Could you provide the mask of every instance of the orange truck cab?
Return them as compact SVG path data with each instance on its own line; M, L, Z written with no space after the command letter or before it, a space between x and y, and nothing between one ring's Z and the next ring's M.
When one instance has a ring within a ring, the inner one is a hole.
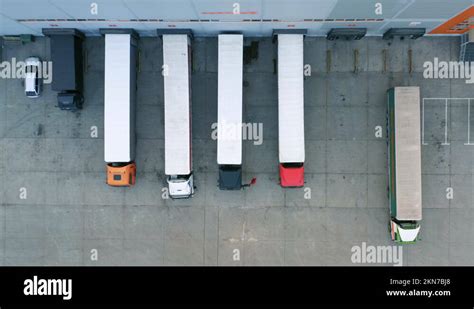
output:
M119 164L119 165L112 163L107 165L107 184L111 186L131 186L135 184L136 176L136 166L133 162L125 165Z

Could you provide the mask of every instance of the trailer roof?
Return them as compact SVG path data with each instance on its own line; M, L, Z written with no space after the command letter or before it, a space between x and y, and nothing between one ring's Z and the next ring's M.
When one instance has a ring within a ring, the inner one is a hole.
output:
M164 77L165 143L165 175L188 175L191 171L191 149L190 106L190 92L189 59L188 48L189 40L187 34L165 34L163 37L163 63L166 67L166 73Z
M301 163L305 161L304 121L304 97L303 74L303 34L278 34L278 89L279 153L279 159L280 163Z
M243 35L239 34L222 34L218 36L218 121L217 162L221 165L227 164L232 165L238 165L242 164L242 108L243 44Z
M81 52L80 47L80 38L71 34L50 35L51 53L51 58L53 69L52 89L56 91L71 90L76 90L78 83L77 78L81 78L76 75L81 72L75 72L76 66L75 62L77 57L82 57L82 55L76 55L76 53Z
M36 73L30 72L26 72L25 75L25 90L28 91L34 91L35 89L35 85Z
M105 161L110 163L127 162L132 162L131 136L132 132L131 123L131 93L130 89L131 71L131 34L105 34L105 79L104 92L105 90L104 103L105 107L104 114L104 131Z
M421 159L420 116L420 94L419 87L397 87L394 89L395 121L395 139L396 179L397 219L402 220L421 220L422 215L421 178Z

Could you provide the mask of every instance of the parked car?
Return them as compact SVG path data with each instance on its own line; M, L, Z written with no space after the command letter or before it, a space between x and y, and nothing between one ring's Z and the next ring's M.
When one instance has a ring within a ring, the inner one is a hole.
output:
M25 72L25 93L28 98L36 98L40 96L41 92L42 84L42 80L40 76L39 77L41 61L38 57L30 57L25 60L26 65Z

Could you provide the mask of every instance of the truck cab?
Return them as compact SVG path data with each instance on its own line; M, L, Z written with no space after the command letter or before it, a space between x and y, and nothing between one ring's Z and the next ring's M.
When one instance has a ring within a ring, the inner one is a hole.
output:
M82 109L83 102L84 100L81 94L76 92L62 92L64 93L59 93L57 97L58 99L58 107L62 110L67 110L74 111L80 109Z
M191 197L194 193L194 183L193 174L189 175L172 175L168 176L167 181L169 190L169 194L171 198L176 199L187 198Z
M403 243L415 243L417 239L420 230L420 226L419 222L415 221L400 221L392 219L390 224L391 232L391 237L393 241Z
M107 184L111 186L134 186L136 179L136 167L135 163L124 164L109 163L107 166Z
M242 171L240 165L219 165L219 189L224 190L240 190L242 187Z
M304 186L304 167L303 163L280 163L279 167L280 179L280 185L283 187L300 187Z

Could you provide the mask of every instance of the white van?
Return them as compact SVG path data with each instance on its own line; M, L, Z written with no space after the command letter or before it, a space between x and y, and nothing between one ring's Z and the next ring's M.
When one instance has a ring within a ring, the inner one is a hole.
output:
M42 80L39 75L40 71L41 62L38 57L30 57L25 60L26 65L25 70L25 93L28 98L36 98L40 96L41 92L42 84Z

